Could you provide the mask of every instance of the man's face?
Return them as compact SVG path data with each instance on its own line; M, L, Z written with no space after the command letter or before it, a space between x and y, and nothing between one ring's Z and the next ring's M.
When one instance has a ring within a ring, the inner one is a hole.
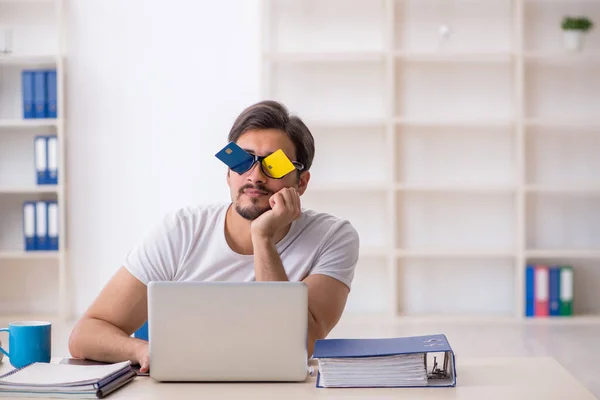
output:
M265 176L260 167L259 163L255 163L250 170L242 174L231 171L228 172L227 179L233 204L239 215L249 220L254 220L270 209L269 199L273 194L286 187L294 187L298 190L299 194L303 194L308 178L308 172L303 173L300 183L297 178L298 174L297 170L291 172L280 179L275 179ZM249 153L260 156L266 156L281 149L290 160L297 161L295 147L290 138L283 132L272 129L266 130L254 130L248 131L241 135L237 141L237 145Z

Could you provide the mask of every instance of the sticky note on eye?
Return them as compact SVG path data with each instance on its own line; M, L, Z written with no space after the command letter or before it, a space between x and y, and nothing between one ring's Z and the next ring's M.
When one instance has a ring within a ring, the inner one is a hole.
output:
M295 169L293 164L281 149L280 149L270 155L263 160L263 165L272 177L277 178L281 178Z

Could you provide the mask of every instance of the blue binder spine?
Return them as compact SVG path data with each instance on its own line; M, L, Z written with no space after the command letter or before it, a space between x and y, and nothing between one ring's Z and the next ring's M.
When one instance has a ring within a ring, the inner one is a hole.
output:
M47 105L47 118L57 118L57 77L56 70L47 70L46 73L46 83Z
M34 92L34 118L46 118L47 113L46 111L47 107L46 84L46 74L44 70L36 70L33 72Z
M560 267L556 266L551 266L549 272L549 316L560 316Z
M29 70L23 70L21 73L21 80L23 115L23 119L29 119L34 118L34 92L33 71Z
M48 250L53 251L59 251L59 226L58 209L58 205L56 201L47 201L48 225Z
M535 265L526 265L525 293L525 317L534 317L535 313L534 309L535 299L535 278L534 280L535 272Z
M25 251L32 251L36 250L36 208L35 202L29 201L23 202L23 225L24 247Z

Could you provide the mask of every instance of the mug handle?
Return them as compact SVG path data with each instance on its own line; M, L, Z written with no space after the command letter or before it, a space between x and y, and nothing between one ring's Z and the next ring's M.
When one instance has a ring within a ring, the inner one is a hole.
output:
M6 356L10 358L9 353L5 351L1 346L0 348L0 352L4 354ZM0 332L9 332L9 329L7 328L0 328Z

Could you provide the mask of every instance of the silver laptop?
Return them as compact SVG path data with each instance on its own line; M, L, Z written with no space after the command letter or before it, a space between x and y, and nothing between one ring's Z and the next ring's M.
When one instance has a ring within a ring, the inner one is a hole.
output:
M150 376L159 381L301 381L306 379L308 370L307 339L308 309L308 296L306 284L299 282L151 282L148 286L148 327L150 355Z

